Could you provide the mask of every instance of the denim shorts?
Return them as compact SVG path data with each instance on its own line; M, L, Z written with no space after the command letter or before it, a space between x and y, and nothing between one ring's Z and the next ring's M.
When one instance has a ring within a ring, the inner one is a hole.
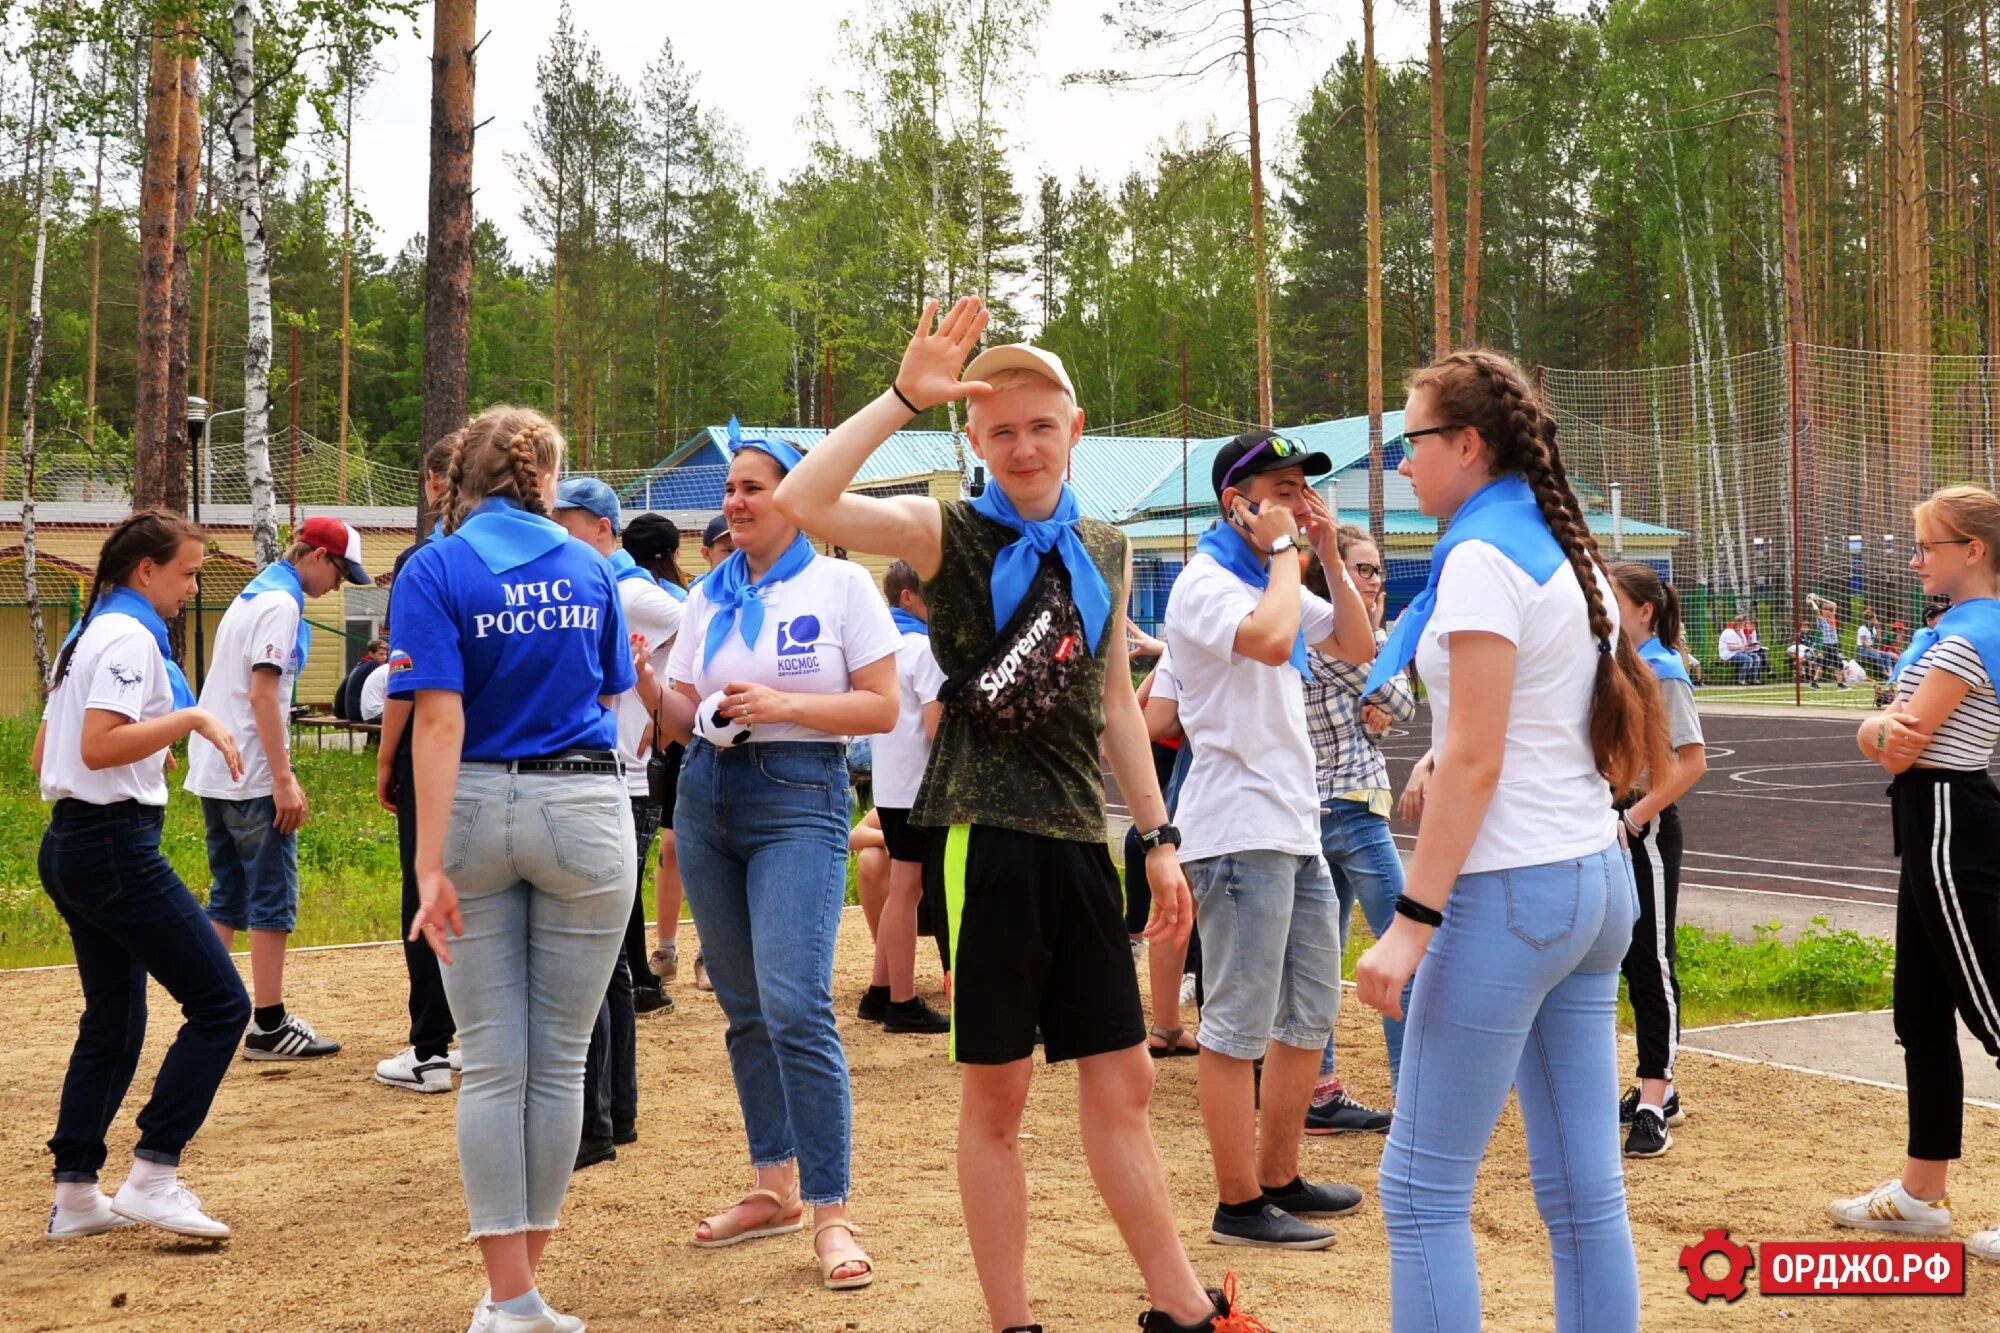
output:
M1329 1036L1339 1007L1340 965L1336 892L1324 857L1267 850L1250 850L1189 862L1185 867L1195 901L1202 942L1205 992L1198 1039L1203 1047L1243 1061L1262 1057L1270 1039L1301 1049L1321 1051Z
M275 802L271 795L238 800L201 797L206 828L206 846L212 881L207 911L212 922L234 929L291 932L296 924L299 889L296 833L281 834L274 826Z

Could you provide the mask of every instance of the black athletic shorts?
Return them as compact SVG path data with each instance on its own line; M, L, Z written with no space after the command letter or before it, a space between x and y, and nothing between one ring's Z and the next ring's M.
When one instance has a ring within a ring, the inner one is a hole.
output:
M1135 969L1124 921L1121 889L1105 845L1057 839L979 825L960 825L933 831L925 864L925 897L935 894L947 910L953 970L950 1057L961 1064L1003 1064L1032 1056L1038 1026L1049 1063L1123 1050L1143 1042L1146 1034Z
M891 860L921 864L925 861L928 830L920 826L914 826L909 823L910 809L878 806L877 811L888 854Z

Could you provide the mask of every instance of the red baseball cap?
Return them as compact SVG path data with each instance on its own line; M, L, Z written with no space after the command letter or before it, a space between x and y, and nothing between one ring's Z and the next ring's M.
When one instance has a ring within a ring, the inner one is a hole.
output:
M337 518L322 515L309 517L302 523L297 535L298 540L326 552L341 568L348 582L369 586L373 581L361 563L361 542L358 532Z

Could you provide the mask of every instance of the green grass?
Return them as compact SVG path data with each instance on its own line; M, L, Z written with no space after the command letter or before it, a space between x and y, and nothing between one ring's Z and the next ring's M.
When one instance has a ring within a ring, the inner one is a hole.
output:
M1789 681L1753 686L1738 686L1731 684L1712 684L1697 688L1696 694L1699 703L1748 705L1795 706L1794 687ZM1851 709L1873 710L1873 682L1841 688L1825 684L1818 691L1806 686L1800 700L1806 708Z

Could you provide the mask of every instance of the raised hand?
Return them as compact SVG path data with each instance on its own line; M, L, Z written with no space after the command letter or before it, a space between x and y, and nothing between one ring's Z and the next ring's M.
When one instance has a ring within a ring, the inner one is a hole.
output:
M962 381L959 376L990 320L990 313L977 297L962 297L941 319L937 319L938 301L927 301L897 373L895 384L901 394L921 411L951 400L984 396L993 390L984 381Z

